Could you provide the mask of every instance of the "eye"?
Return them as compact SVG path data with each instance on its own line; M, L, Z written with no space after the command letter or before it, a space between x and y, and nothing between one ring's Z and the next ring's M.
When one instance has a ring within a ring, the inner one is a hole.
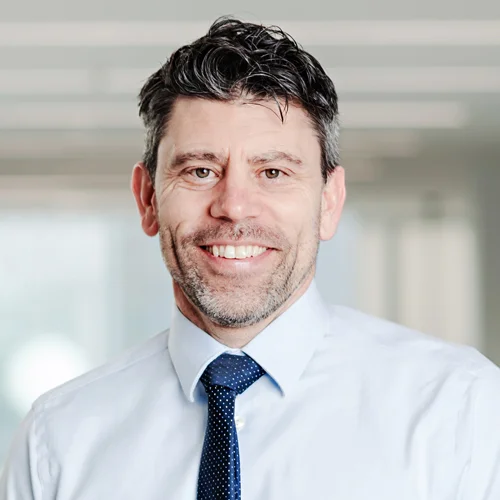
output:
M280 170L276 169L272 168L274 169L266 169L265 172L267 178L270 179L277 179L280 175L282 173Z
M209 177L211 170L207 168L201 167L194 169L193 171L196 177L201 178L199 179L204 179Z

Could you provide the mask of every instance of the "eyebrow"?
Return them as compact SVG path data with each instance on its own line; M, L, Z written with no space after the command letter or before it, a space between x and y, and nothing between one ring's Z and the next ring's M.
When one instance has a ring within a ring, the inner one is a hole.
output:
M227 158L221 155L208 151L193 151L191 152L181 153L174 156L170 165L171 168L177 168L182 166L191 161L198 161L218 164L223 165L227 163Z
M211 163L221 165L225 165L229 162L227 157L210 151L193 151L176 154L170 164L170 168L178 168L192 161L198 161ZM302 160L298 157L288 152L277 150L272 150L265 153L255 155L249 158L249 163L256 165L263 165L278 161L285 161L301 167L303 164Z
M290 153L283 151L277 150L273 150L262 154L253 156L249 160L251 164L261 165L278 161L285 161L293 164L298 166L302 166L303 164L302 160L298 157Z

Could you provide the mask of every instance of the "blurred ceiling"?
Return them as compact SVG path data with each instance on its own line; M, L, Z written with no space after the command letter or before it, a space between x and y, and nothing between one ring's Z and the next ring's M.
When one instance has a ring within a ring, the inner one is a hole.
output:
M498 164L500 152L500 1L470 2L452 0L409 2L394 0L346 2L271 2L256 0L242 7L225 0L211 2L97 1L32 1L3 3L0 24L0 174L68 174L117 175L127 173L142 151L142 132L134 99L143 81L179 45L200 36L218 15L229 14L252 21L279 24L315 55L328 70L338 88L343 127L343 157L357 164L361 179L378 161L412 166L436 162L465 169L480 155L484 161Z

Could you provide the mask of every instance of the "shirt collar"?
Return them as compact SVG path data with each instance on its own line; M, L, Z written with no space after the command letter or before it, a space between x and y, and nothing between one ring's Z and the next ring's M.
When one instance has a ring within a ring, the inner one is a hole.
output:
M319 292L314 279L305 293L289 308L273 321L252 340L240 350L254 359L278 385L284 395L289 393L302 374L328 328L329 316L328 309ZM193 403L195 389L199 379L210 362L225 352L240 352L221 343L196 326L183 315L174 303L171 326L168 341L168 349L179 380L186 397Z

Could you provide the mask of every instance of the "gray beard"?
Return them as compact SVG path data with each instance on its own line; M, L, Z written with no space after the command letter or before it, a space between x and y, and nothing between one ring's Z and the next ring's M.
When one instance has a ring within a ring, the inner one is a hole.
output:
M194 247L191 241L183 245L175 244L168 230L160 228L160 244L163 258L172 277L192 304L212 322L222 327L242 328L254 325L266 319L279 309L304 282L308 278L314 267L319 247L319 239L316 240L316 248L310 252L310 259L299 268L297 264L298 248L293 254L290 245L281 246L284 257L277 267L265 281L257 285L249 285L243 280L235 281L232 277L229 286L220 286L216 289L202 277L197 267L189 257L189 248Z

